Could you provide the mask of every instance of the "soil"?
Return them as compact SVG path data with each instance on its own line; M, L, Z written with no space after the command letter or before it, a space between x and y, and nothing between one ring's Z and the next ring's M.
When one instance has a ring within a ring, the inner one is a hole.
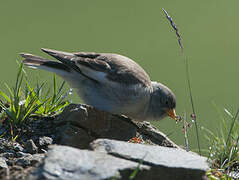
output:
M0 143L0 160L0 179L19 180L25 179L28 174L34 170L44 157L48 149L48 145L53 144L57 144L56 125L54 121L55 117L49 117L43 118L35 117L25 122L21 125L10 125L6 118L0 125L0 136L1 134ZM7 168L3 168L4 164L7 165Z

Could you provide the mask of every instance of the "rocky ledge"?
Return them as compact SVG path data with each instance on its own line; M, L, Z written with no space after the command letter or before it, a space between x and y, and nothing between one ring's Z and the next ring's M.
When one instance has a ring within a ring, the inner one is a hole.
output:
M1 179L23 179L34 180L47 179L51 180L64 179L88 179L92 180L111 179L125 179L134 178L138 180L151 179L186 179L206 179L205 173L209 168L205 158L191 152L187 152L180 148L163 134L147 122L135 122L128 118L123 116L113 115L105 112L99 111L90 106L71 104L65 108L62 114L53 118L42 118L37 121L33 120L28 123L27 128L23 129L25 133L20 135L14 143L3 138L0 138L0 175ZM6 127L2 124L0 131Z

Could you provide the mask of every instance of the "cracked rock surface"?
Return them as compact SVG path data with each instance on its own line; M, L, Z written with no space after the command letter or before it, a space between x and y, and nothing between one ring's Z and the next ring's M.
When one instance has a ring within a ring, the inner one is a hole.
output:
M99 180L116 178L117 179L123 179L127 180L134 173L135 169L139 168L137 173L134 179L141 180L147 179L154 180L168 180L172 179L179 180L189 180L193 179L195 180L206 179L205 175L205 171L209 168L206 162L206 158L197 155L193 153L188 153L180 149L138 144L114 140L102 139L98 139L91 144L93 151L79 149L66 146L61 146L57 145L51 146L49 151L41 166L27 178L30 179L38 180L42 179L57 180L71 179L75 180L80 179L84 179Z
M105 138L119 140L124 141L128 141L134 137L138 137L142 139L144 143L153 145L157 145L178 148L178 146L174 143L161 132L159 131L148 122L137 122L130 119L124 116L113 115L109 113L98 110L92 107L87 105L77 104L71 104L66 107L62 114L57 118L58 128L59 143L63 145L67 145L79 148L89 148L89 144L94 140L100 138Z
M112 178L112 177L121 178L120 171L127 171L129 172L134 170L138 165L138 163L126 160L95 151L82 150L75 148L64 146L54 145L56 146L51 146L46 158L45 157L44 163L40 169L30 175L27 179L48 179L55 180L59 179L61 180L70 179L74 180L85 179L96 180ZM149 166L142 165L139 170L145 170L149 169Z
M208 168L205 157L201 157L194 153L187 152L180 148L148 122L135 122L127 117L110 114L106 112L100 111L90 106L79 104L69 104L60 115L53 117L35 117L26 122L23 126L17 129L17 137L13 143L9 128L4 122L0 126L0 131L7 135L0 139L0 179L40 180L67 179L103 179L127 179L135 173L135 179L140 180L147 179L200 179L205 178L204 174Z

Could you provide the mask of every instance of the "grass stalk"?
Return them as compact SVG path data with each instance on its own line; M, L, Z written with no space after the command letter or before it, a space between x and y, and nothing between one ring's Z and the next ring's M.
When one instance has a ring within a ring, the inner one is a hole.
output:
M184 117L183 118L184 122L182 123L184 123L184 127L183 128L184 132L185 146L186 151L189 151L189 143L187 134L188 124L186 120L187 119L186 114L186 112L184 112Z
M221 156L221 160L220 158L221 164L222 164L220 168L222 168L224 165L225 164L221 162L223 161L226 151L230 148L228 145L229 142L232 136L232 131L235 125L235 123L238 118L239 113L239 109L238 109L235 116L234 115L233 120L232 122L229 130L228 133L226 141L224 148L223 154ZM235 149L237 149L239 137L239 134L238 136ZM228 161L230 162L231 156L230 154Z
M135 170L130 174L129 179L130 180L136 179L135 178L140 169L140 167L143 163L144 160L148 153L147 153L142 157L144 158L140 159L138 164Z
M187 57L185 57L186 72L186 76L188 87L189 94L190 98L191 105L193 114L191 116L195 124L195 128L197 140L197 144L199 152L200 156L201 154L200 142L198 128L197 118L196 114L195 109L193 98L191 85L190 76L189 69L189 65Z
M174 30L176 34L179 45L183 56L185 60L186 70L186 78L189 91L190 101L192 108L193 114L191 116L195 124L196 133L198 149L199 151L200 156L201 154L201 150L200 146L199 133L198 128L196 115L194 103L193 98L191 84L189 71L189 67L188 60L187 56L184 55L184 50L182 42L182 39L178 29L172 18L169 15L165 9L162 9L167 19L170 23L171 26Z

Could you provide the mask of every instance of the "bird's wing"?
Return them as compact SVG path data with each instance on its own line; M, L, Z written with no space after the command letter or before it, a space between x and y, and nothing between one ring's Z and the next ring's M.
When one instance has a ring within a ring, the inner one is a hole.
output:
M103 83L120 83L126 85L133 85L140 84L144 86L150 86L151 82L149 77L145 71L136 63L132 60L124 56L116 54L105 53L79 52L75 53L71 53L53 50L47 49L41 49L45 52L54 57L66 65L92 79L98 82Z

